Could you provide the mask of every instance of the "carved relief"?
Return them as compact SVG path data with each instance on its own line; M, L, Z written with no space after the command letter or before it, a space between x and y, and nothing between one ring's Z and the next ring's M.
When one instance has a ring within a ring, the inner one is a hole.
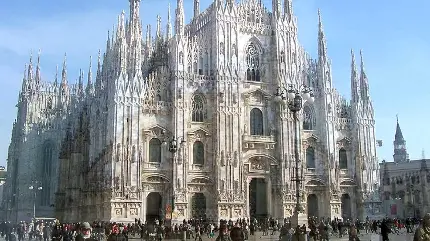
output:
M123 214L123 209L121 208L115 208L115 214L117 217L121 217Z
M226 217L228 213L228 210L226 209L221 209L220 212L220 216L222 217Z
M242 217L242 210L240 209L234 209L234 217Z
M262 171L267 169L267 163L261 158L255 158L251 160L251 169L254 170L258 171Z
M138 214L138 209L136 208L130 208L130 212L129 212L131 216L137 216Z

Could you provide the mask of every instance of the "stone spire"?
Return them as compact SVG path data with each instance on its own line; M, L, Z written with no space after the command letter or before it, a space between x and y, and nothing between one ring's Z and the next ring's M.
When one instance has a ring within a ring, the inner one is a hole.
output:
M55 75L54 86L58 86L58 63L56 66L56 71Z
M185 35L184 34L185 22L184 7L183 0L177 0L176 16L175 25L175 34L181 36Z
M162 37L161 30L161 16L159 15L157 15L157 24L156 35L157 39L160 39Z
M293 11L292 0L284 0L284 17L287 21L291 21L291 20L293 17Z
M172 30L171 19L171 15L170 2L168 5L167 25L166 28L166 34L167 40L171 38L172 36Z
M319 24L318 41L318 51L319 59L322 60L326 61L327 59L327 46L325 37L324 30L322 22L321 13L319 9L318 10L318 20Z
M36 70L35 81L35 85L34 87L36 91L39 88L41 80L41 76L40 63L41 52L40 48L38 52L37 63Z
M272 9L273 7L272 11L275 19L282 17L281 16L281 0L272 0Z
M62 87L65 87L67 84L67 66L66 62L67 58L67 54L65 53L63 62L62 75L62 79L61 84L62 82Z
M353 49L351 49L351 99L352 103L358 103L361 98L360 97L360 83L358 78L358 74L357 67L355 61L355 57Z
M28 84L27 79L27 64L25 64L25 67L23 77L22 83L21 94L22 94L26 93L28 89L27 90L28 86L27 88Z
M27 72L27 81L30 86L31 84L32 83L34 79L33 78L33 63L32 58L33 60L33 55L31 51L30 56Z
M364 63L362 50L360 50L360 72L360 82L361 92L361 96L364 102L365 101L370 102L370 98L369 87L368 79L365 70Z
M197 18L200 13L200 0L194 0L194 18Z
M396 129L394 143L393 141L394 147L394 152L393 159L394 157L394 162L405 162L409 159L406 147L406 142L403 136L402 131L400 127L398 117L397 118Z
M83 77L84 73L83 73L82 69L80 69L78 81L78 87L77 91L79 95L83 94L84 93L83 84Z

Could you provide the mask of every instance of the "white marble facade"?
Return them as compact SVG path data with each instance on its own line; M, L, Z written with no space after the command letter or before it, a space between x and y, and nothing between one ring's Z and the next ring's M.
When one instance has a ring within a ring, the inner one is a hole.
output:
M38 180L44 188L37 203L42 216L54 215L64 221L101 220L132 221L136 218L146 219L164 217L170 218L169 210L174 200L173 220L181 220L205 215L211 219L233 219L253 215L266 215L281 219L290 216L295 202L294 187L291 180L294 166L293 149L294 134L292 113L276 101L274 95L279 87L307 85L313 89L316 101L312 104L306 103L299 115L301 168L305 177L302 187L302 201L309 215L324 217L362 217L364 212L363 197L374 189L378 179L374 126L374 112L363 62L359 71L352 53L351 101L346 101L334 88L321 18L319 24L318 57L312 60L297 40L297 20L293 14L291 0L285 0L283 9L279 0L274 0L271 12L258 0L246 0L236 4L231 0L216 0L205 10L200 12L199 1L195 0L194 19L185 25L183 1L178 0L174 19L168 19L164 34L159 18L154 37L149 25L144 38L139 17L139 0L130 0L130 14L127 21L124 12L120 15L116 33L108 39L105 53L100 54L94 80L90 69L85 86L82 72L77 84L69 84L65 60L62 72L51 85L40 79L40 63L30 62L23 83L9 152L8 167L10 178L7 195L14 198L13 212L17 220L27 219L32 206L32 194L27 187ZM250 198L252 180L259 180L257 195ZM176 152L170 152L172 140L177 140Z

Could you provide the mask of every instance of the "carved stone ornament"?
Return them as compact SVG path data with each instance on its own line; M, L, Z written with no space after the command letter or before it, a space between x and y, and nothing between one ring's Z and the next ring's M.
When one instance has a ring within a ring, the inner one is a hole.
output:
M260 158L255 158L257 159L252 159L251 162L251 169L254 170L261 171L266 170L267 166L266 168L267 163L262 159Z

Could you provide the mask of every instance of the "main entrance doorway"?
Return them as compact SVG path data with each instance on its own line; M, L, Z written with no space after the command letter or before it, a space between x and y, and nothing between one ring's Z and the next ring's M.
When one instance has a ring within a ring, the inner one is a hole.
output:
M343 194L341 198L341 202L342 216L343 220L350 219L352 219L351 200L349 194Z
M162 213L162 198L159 192L152 192L148 194L146 201L146 221L151 222L162 219L161 215Z
M263 178L253 178L250 183L249 186L249 204L250 216L251 218L255 218L258 220L269 217L268 216L267 189L267 183L265 179Z
M192 196L191 209L192 215L190 216L195 219L201 219L205 220L206 218L206 198L204 194L202 193L196 193Z
M318 198L316 194L309 194L307 198L307 207L308 217L319 217L318 211Z

